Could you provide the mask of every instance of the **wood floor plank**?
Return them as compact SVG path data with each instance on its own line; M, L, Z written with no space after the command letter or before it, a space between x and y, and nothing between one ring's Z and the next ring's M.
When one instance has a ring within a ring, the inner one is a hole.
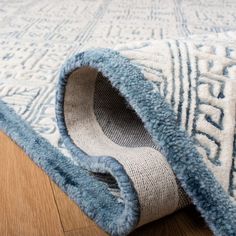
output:
M57 203L59 212L61 217L61 221L64 229L64 231L69 231L73 230L87 227L87 228L96 226L97 228L96 224L85 215L78 206L77 204L68 198L68 196L63 192L52 182L55 198Z
M10 140L7 136L0 132L0 204L1 208L0 215L0 235L9 236L17 236L21 235L28 236L62 236L64 234L55 202L49 179L40 168L37 167L23 152L19 147Z
M95 226L91 226L93 227L88 227L82 228L78 230L71 231L65 232L65 236L107 236L107 234L102 231L102 230Z

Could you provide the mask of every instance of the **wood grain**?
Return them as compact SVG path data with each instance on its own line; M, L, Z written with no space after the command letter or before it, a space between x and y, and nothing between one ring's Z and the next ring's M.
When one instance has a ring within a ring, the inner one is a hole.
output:
M76 229L95 227L97 227L95 223L84 214L80 209L73 201L69 200L67 195L63 192L53 183L52 182L53 190L55 195L55 199L57 203L59 212L61 217L61 221L63 226L64 231L70 231Z
M1 208L0 223L0 235L6 235L15 236L24 235L24 236L41 235L50 236L55 235L59 236L64 235L60 221L59 215L57 210L52 191L49 178L37 167L32 162L23 152L23 151L12 142L6 136L1 133L0 138L0 204Z
M63 235L68 236L103 236L107 235L86 216L75 203L68 198L54 183L50 181L46 174L31 161L24 152L5 135L0 132L0 205L1 209L0 214L0 235L7 236L59 236ZM139 228L134 231L130 236L209 236L213 234L207 227L202 219L193 207L176 212L176 213L169 216Z
M95 226L90 226L92 227L88 227L82 228L78 230L74 230L65 232L65 236L107 236L107 234L102 231L102 230Z

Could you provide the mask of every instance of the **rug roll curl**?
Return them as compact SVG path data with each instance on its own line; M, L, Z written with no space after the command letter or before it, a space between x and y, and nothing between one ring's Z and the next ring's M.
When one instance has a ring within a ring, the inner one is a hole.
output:
M216 235L236 235L236 206L230 195L233 179L231 172L233 159L235 116L235 81L236 69L235 32L187 39L143 42L117 46L113 49L94 49L78 53L67 61L61 70L56 97L56 112L57 122L64 144L77 159L78 165L87 170L91 176L90 180L85 178L88 188L81 190L81 196L77 201L86 214L108 233L114 235L126 235L135 228L169 214L187 205L192 201L200 211Z

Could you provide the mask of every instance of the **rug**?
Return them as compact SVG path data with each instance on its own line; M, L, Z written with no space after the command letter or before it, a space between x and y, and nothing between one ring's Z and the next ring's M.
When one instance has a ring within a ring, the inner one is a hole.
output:
M92 219L102 228L111 235L126 235L135 228L165 216L189 204L194 203L216 235L236 235L235 176L234 158L235 154L236 58L236 36L234 25L236 3L229 1L198 1L108 1L39 1L0 1L0 59L0 128L12 138L84 211Z

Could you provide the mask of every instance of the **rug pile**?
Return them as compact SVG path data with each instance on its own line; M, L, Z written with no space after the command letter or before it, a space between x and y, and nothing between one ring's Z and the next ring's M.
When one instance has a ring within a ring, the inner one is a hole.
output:
M192 203L196 205L215 235L236 235L236 182L234 160L236 153L235 141L236 87L236 31L234 27L236 3L229 1L187 1L111 1L105 0L93 1L89 0L73 1L26 1L0 1L0 128L12 138L84 211L92 219L102 228L111 235L126 235L135 228L165 216Z

